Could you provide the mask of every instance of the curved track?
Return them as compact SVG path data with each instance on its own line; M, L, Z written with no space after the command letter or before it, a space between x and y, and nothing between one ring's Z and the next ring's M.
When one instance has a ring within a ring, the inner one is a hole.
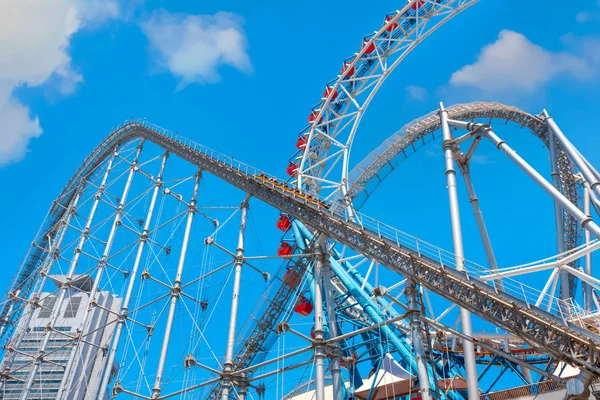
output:
M387 139L352 169L349 175L349 187L346 197L346 203L352 203L356 209L360 209L381 183L398 167L401 162L426 144L429 137L441 129L438 111L434 111L407 124ZM525 128L542 141L548 147L548 128L543 118L523 111L516 107L493 102L474 102L472 103L454 105L446 109L451 119L463 121L483 120L489 122L496 120L513 123ZM573 204L577 204L581 196L581 187L580 182L566 153L561 145L557 143L557 160L562 192ZM578 246L581 234L578 223L570 214L564 213L564 228L566 249L571 250Z
M300 154L293 157L290 172L297 176L298 185L304 186L329 198L337 197L346 191L349 158L352 142L365 112L379 89L401 61L428 36L452 18L478 1L476 0L411 0L401 9L385 17L384 24L373 34L365 37L360 51L344 61L340 75L328 83L322 98L310 111L308 120L309 124L300 134L299 145L301 149Z

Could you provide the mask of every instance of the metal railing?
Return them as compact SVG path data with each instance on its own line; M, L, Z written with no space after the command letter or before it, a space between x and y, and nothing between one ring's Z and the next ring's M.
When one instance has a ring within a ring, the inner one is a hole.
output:
M252 176L263 184L308 206L318 208L325 212L354 224L360 225L362 229L366 229L376 233L380 237L393 242L400 248L408 250L418 256L451 268L457 269L455 254L431 244L411 235L363 214L348 211L344 206L329 207L326 200L292 186L272 175L182 136L159 127L146 121L142 120L134 122L158 133L190 149L214 160L232 170L242 174ZM571 317L552 294L546 294L542 295L541 291L510 278L502 278L503 291L523 301L529 306L535 305L555 315L560 316L565 326L571 321ZM466 259L461 259L466 273L471 279L478 279L491 273L490 269ZM496 282L492 280L489 284L496 287Z

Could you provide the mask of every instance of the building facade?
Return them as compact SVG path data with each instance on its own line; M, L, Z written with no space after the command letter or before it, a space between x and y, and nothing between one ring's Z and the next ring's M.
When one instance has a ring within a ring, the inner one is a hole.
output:
M107 292L102 291L97 294L93 307L89 307L90 299L90 292L93 282L87 274L74 278L65 292L65 298L59 310L56 309L64 276L50 276L58 288L56 292L44 292L39 295L39 308L28 304L23 313L15 335L7 345L7 350L3 363L3 380L0 392L0 399L12 400L21 398L27 381L36 362L39 363L27 400L65 399L74 400L96 399L102 376L106 368L106 352L115 327L115 321L121 305L121 299ZM47 336L48 341L41 361L37 356ZM81 332L86 332L83 338L76 347L74 342ZM111 368L112 376L116 375L117 368L115 364ZM69 374L65 376L65 370L70 363ZM56 321L51 328L52 320Z

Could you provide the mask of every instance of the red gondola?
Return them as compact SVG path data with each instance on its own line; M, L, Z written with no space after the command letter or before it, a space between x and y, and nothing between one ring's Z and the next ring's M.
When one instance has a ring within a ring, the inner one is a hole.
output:
M424 5L425 1L423 0L418 0L410 7L414 10L418 9L416 8L420 8Z
M307 298L303 296L300 296L294 307L294 311L303 316L308 316L313 310L313 306Z
M333 92L333 89L332 87L328 86L327 86L323 95L323 98L328 98L331 93L334 92L333 93L331 96L331 101L335 100L337 98L338 94L338 92L337 91Z
M291 176L295 175L297 168L298 168L296 164L292 162L291 161L288 165L288 166L286 169L286 173Z
M278 219L276 222L276 227L284 232L285 232L291 227L291 223L288 217L284 214L282 214Z
M308 122L311 124L313 124L317 117L319 113L319 110L315 110L313 111L312 111L308 118ZM323 116L321 116L318 121L317 123L321 123L323 119Z
M397 22L395 22L391 24L385 29L389 32L393 31L394 30L399 26ZM393 16L387 16L385 20L385 24L387 24L395 17Z
M306 136L300 136L296 142L296 147L299 149L301 149L306 146L307 142L307 140Z
M363 48L366 46L365 54L369 54L373 53L375 49L375 45L372 41L369 45L369 39L365 39L363 43Z
M286 270L282 279L283 283L291 287L291 288L295 288L300 284L301 280L300 276L295 272L293 268L291 268Z
M283 256L290 255L293 253L293 249L291 245L289 243L285 242L281 242L281 243L277 251L277 255L279 256Z
M346 62L345 62L341 70L342 75L343 74L347 71L346 77L350 77L354 75L355 71L355 67L353 65L350 69L350 63Z

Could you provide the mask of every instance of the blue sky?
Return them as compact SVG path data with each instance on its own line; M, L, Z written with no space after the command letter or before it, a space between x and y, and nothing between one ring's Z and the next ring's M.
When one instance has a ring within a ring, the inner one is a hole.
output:
M379 28L385 15L404 5L402 1L358 2L306 1L298 2L221 0L217 2L170 1L58 0L43 2L11 0L0 11L0 180L0 246L4 275L0 287L3 291L21 261L51 202L86 156L110 131L127 118L140 117L282 177L299 131L304 127L311 106L319 100L325 83L337 75L343 59L357 51L363 36ZM436 108L440 100L448 104L490 99L514 105L536 114L546 107L573 142L597 165L600 161L597 117L600 100L600 2L593 0L575 2L531 0L527 2L482 0L428 38L394 72L367 113L353 151L355 163L402 125ZM491 146L482 146L475 181L501 265L529 261L553 253L551 202ZM364 211L443 247L451 248L443 169L438 143L411 160L385 184ZM540 143L515 128L497 131L547 175L547 156ZM468 258L483 261L467 202L463 202Z
M389 0L368 8L359 2L344 3L308 1L298 3L221 1L217 3L141 1L125 2L70 1L47 2L47 10L23 0L7 6L0 32L0 139L0 181L7 195L1 198L3 214L0 241L6 247L5 262L13 272L50 204L83 159L114 127L129 117L141 117L282 176L298 131L304 126L310 107L319 100L324 84L337 74L342 60L357 50L362 37L379 26L384 15L400 6ZM594 131L598 92L599 6L593 0L566 5L561 1L500 2L482 1L438 31L412 53L380 92L364 121L353 152L356 162L403 124L435 108L441 99L448 104L478 100L495 100L517 105L534 113L546 106L577 145L592 149L598 142ZM428 160L425 170L439 168ZM503 56L501 64L489 61ZM217 45L219 34L226 39Z

